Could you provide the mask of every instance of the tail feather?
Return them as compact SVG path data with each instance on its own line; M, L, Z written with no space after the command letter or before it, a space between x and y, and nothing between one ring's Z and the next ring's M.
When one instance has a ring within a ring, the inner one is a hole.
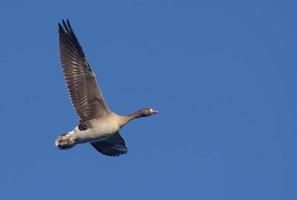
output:
M67 133L64 133L59 136L55 141L55 146L60 149L62 150L72 148L76 143L75 144L74 134L71 132Z

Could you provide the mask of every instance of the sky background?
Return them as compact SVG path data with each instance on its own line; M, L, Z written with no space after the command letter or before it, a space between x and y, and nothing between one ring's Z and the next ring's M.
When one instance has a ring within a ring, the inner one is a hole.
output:
M262 0L238 1L203 0L199 1L178 0L156 0L138 1L134 0L92 1L9 1L2 0L0 4L1 45L0 52L1 77L0 82L1 99L0 110L1 129L0 152L0 199L45 199L141 199L145 200L158 199L249 200L253 199L286 200L297 200L297 97L296 93L297 79L297 5L296 1L266 1ZM68 17L90 63L93 67L105 98L113 111L122 114L127 114L145 106L150 106L160 111L158 115L137 120L123 128L121 132L129 150L128 154L117 158L104 156L98 153L88 144L79 145L68 151L59 151L54 145L55 138L63 132L72 130L78 119L71 105L64 82L59 60L57 22Z

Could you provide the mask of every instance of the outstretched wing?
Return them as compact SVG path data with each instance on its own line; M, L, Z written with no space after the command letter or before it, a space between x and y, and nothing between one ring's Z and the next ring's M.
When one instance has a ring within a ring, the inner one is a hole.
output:
M118 156L122 154L126 154L128 150L125 144L125 142L124 140L119 133L120 132L118 132L113 135L105 139L95 142L91 142L91 145L99 152L105 155L112 156Z
M63 19L62 24L59 23L59 33L60 51L60 55L64 76L70 97L73 105L77 113L82 121L91 119L105 115L106 113L110 111L101 93L96 80L95 74L91 68L87 61L84 53L76 37L68 19L66 23Z

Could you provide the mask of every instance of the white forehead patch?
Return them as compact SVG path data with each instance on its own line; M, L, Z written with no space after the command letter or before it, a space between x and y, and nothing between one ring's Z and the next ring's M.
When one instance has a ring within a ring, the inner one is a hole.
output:
M149 108L150 113L152 114L153 113L153 109Z

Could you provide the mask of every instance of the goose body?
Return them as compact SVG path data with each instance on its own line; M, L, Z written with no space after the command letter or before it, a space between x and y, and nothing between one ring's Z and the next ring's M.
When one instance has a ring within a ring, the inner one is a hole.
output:
M56 139L55 144L59 149L68 149L78 144L85 143L89 143L98 151L103 154L110 156L116 156L127 153L127 148L124 140L119 133L120 129L128 122L136 118L149 116L158 113L151 108L144 108L138 111L125 116L118 115L110 110L105 101L97 83L95 74L91 67L88 63L81 47L71 27L69 20L65 23L64 19L61 24L59 23L60 56L65 80L72 103L80 119L79 123L72 131L62 134Z
M121 122L119 119L121 118L117 115L113 114L106 117L102 118L95 119L90 121L92 127L85 130L80 130L78 125L75 127L73 131L75 133L76 137L76 142L79 143L84 143L88 142L97 141L104 138L109 136L119 131L121 126Z

